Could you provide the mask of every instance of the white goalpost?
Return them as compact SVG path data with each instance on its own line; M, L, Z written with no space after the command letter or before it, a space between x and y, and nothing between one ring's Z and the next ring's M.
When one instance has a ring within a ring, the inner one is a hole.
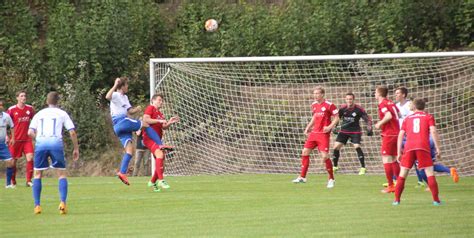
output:
M386 85L390 90L389 99L394 100L394 90L401 85L409 89L408 98L422 97L428 100L427 111L435 116L441 139L442 156L438 161L448 166L456 166L461 175L474 175L474 146L472 141L474 124L474 77L474 51L459 52L312 56L274 57L196 58L184 58L150 59L150 94L163 93L165 102L162 111L167 117L178 115L182 121L165 131L164 142L176 147L175 151L167 155L166 173L176 175L257 173L298 173L300 169L300 156L306 136L302 132L312 116L310 109L313 88L320 85L326 89L326 99L339 106L344 104L345 93L350 92L355 93L356 103L364 107L375 123L379 120L377 114L377 102L373 96L376 85ZM380 152L380 131L375 130L375 136L369 137L363 133L362 147L366 155L366 166L368 174L383 174ZM339 165L340 173L357 173L359 165L355 150L349 144L341 150ZM323 166L315 150L311 158L310 173L323 173ZM331 147L336 136L331 135ZM362 121L363 131L366 125Z

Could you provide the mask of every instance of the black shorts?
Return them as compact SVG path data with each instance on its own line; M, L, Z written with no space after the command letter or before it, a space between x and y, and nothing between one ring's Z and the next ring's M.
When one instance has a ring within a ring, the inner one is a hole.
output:
M144 146L143 141L143 137L141 136L137 136L136 150L137 149L141 149L143 150L148 149Z
M344 146L347 142L350 137L350 139L352 144L361 144L362 139L361 138L362 133L356 134L351 134L347 133L339 132L337 136L336 141L344 144Z

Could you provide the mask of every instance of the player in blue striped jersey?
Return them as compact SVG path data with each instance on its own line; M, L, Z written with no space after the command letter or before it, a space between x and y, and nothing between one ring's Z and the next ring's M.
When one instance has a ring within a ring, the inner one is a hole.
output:
M14 143L14 124L11 118L8 113L4 112L4 104L2 100L0 100L0 161L7 161L6 176L6 188L15 188L15 185L11 183L11 179L14 171L14 165L11 154L8 148L7 143L7 131L9 127L12 133L10 143Z

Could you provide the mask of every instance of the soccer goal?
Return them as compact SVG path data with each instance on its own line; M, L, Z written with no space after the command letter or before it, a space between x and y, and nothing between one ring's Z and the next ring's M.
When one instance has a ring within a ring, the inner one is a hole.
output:
M373 94L377 85L386 85L390 88L389 99L394 100L394 90L401 85L409 88L408 98L422 97L428 100L427 111L435 116L441 139L442 155L439 161L448 166L456 166L462 175L474 175L474 146L472 141L474 124L474 74L474 51L463 52L350 55L275 57L197 58L163 59L150 59L150 94L163 93L166 101L162 110L167 117L178 115L182 120L165 132L164 141L177 147L176 151L167 156L167 173L177 175L255 173L298 173L300 169L300 154L306 137L302 132L311 118L310 106L313 101L312 91L317 85L326 89L326 99L339 106L345 103L344 99L346 92L353 92L357 103L366 109L369 115L377 122L377 102ZM369 137L364 133L362 143L366 156L367 173L378 174L383 173L380 151L380 131L375 130L375 136ZM355 150L349 143L342 149L339 165L341 173L357 173L359 165ZM311 158L310 173L321 173L323 166L315 151ZM361 122L364 131L366 125ZM332 143L336 136L332 134Z

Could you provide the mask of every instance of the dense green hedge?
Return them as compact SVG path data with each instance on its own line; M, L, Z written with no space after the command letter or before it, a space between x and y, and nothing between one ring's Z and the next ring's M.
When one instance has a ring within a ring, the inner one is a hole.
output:
M126 75L131 77L131 88L135 102L142 101L146 98L148 81L147 63L150 57L157 57L163 54L166 43L166 32L159 11L153 10L159 7L152 1L140 1L140 3L119 1L101 1L73 4L68 1L41 1L30 3L36 5L27 5L27 1L6 1L1 4L1 17L2 25L0 38L2 47L1 61L3 66L0 73L2 82L7 82L8 90L7 100L9 105L15 103L15 90L26 89L29 93L29 102L39 109L43 108L46 91L57 90L63 95L62 107L71 113L78 129L79 140L84 153L96 154L113 142L110 138L110 125L107 125L107 116L103 109L107 108L104 97L107 88L111 86L115 77Z
M393 1L353 1L295 0L283 5L259 5L243 3L231 6L225 3L218 5L211 3L206 4L200 2L183 5L178 12L175 26L170 44L172 56L183 57L222 56L257 56L343 54L364 53L383 53L417 51L436 51L454 49L468 46L473 40L474 5L473 1L434 1L430 0L416 1L407 0ZM203 22L209 18L214 18L221 24L217 33L206 33L203 28Z
M43 105L45 93L52 89L60 90L65 99L62 106L72 114L78 128L81 145L85 151L97 153L111 143L110 130L106 117L104 94L116 76L127 75L131 77L130 97L134 103L145 103L148 92L148 58L153 57L258 56L375 53L448 50L472 47L474 14L474 2L465 0L443 1L424 0L420 1L401 0L397 1L354 1L296 0L281 4L250 4L243 1L231 4L224 1L184 1L176 11L170 13L154 0L129 1L25 1L5 0L0 2L0 64L0 90L7 90L0 97L6 98L9 104L14 103L14 93L19 89L26 89L30 94L30 103L40 109ZM202 25L207 18L215 18L220 24L219 31L212 33L206 32Z

